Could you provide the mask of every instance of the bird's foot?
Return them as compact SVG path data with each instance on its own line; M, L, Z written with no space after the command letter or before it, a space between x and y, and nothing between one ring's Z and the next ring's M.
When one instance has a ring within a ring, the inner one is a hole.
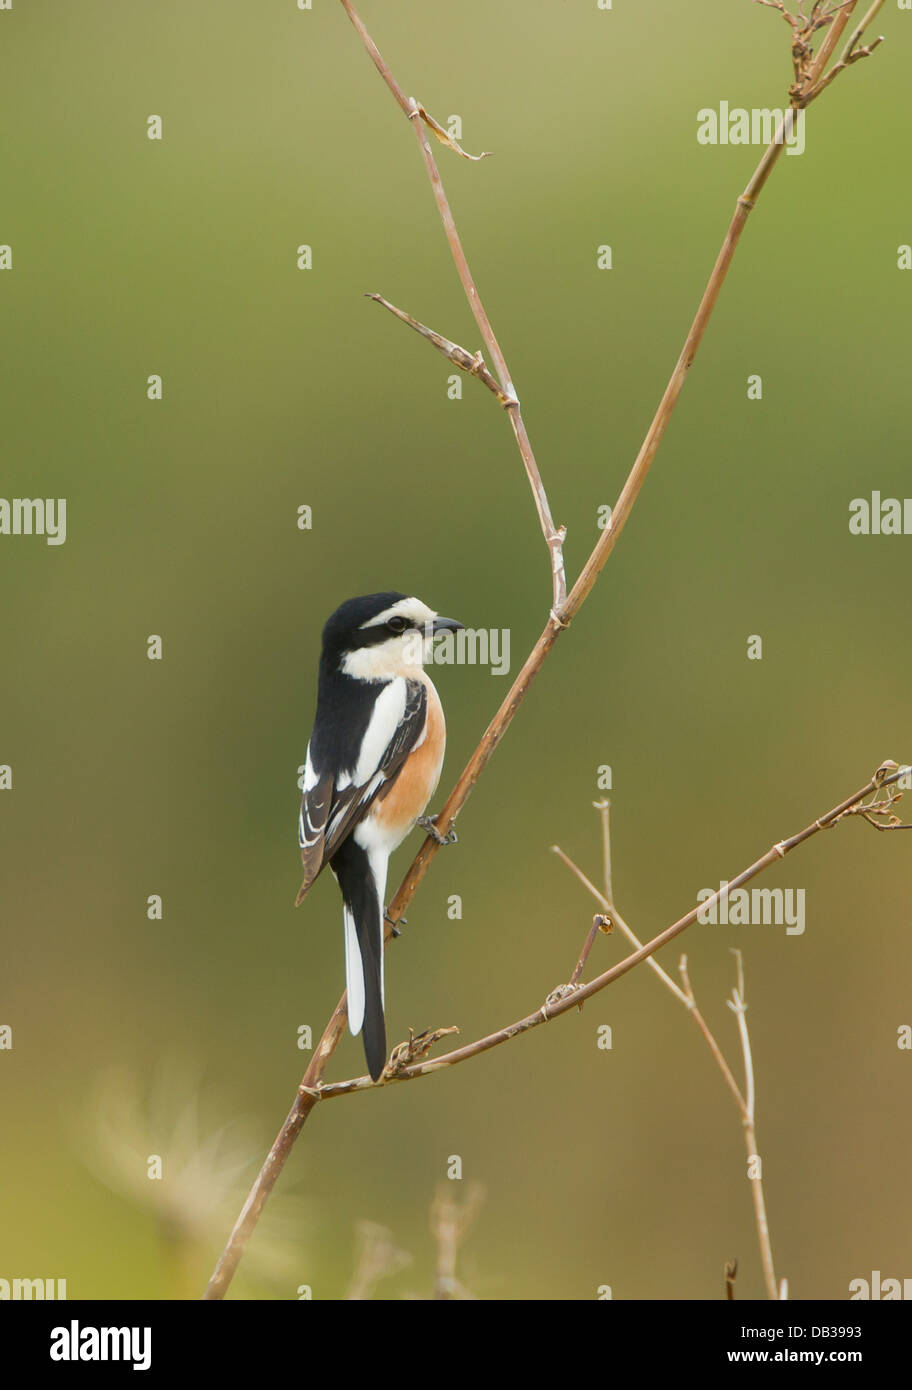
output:
M420 827L439 845L444 846L458 843L458 837L454 828L450 828L446 835L441 835L436 826L437 817L426 815L419 818L415 823Z
M389 912L388 908L384 907L384 918L390 925L392 929L392 935L396 937L401 935L400 927L407 924L407 919L403 917L396 919L392 918Z

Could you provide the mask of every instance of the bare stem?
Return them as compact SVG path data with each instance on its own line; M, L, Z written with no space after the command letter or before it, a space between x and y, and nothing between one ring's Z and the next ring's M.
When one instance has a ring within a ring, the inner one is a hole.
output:
M606 915L596 914L585 939L583 947L569 982L571 989L576 987L588 960L589 955L597 935L601 932L608 932L611 928L611 919Z
M611 840L610 831L610 802L607 797L600 801L593 804L600 814L602 834L603 868L603 874L604 896L610 904L614 902L612 878Z
M689 978L686 955L682 955L679 965L679 969L686 991L684 1001L713 1056L742 1116L746 1116L746 1104L736 1080L716 1040L697 1005Z
M478 378L496 397L502 405L511 407L514 403L512 397L507 396L498 382L486 368L481 352L473 354L423 324L376 293L368 293L367 297L380 304L400 320L422 336L459 368L465 372Z
M724 1271L725 1281L726 1299L730 1301L734 1300L734 1292L738 1266L737 1260L733 1260L726 1263Z
M377 1090L384 1086L425 1076L465 1061L569 1012L623 976L691 926L701 912L709 913L720 901L782 859L793 850L821 831L835 826L869 795L899 780L908 770L892 763L882 765L868 783L829 811L792 836L775 844L756 861L650 941L588 983L569 993L553 996L534 1012L472 1043L436 1058L385 1072L376 1084L366 1076L320 1086L318 1097L321 1101L368 1089ZM611 919L617 921L617 914L613 910ZM897 769L887 775L887 768Z
M665 985L687 1008L706 1043L735 1102L741 1116L749 1165L759 1160L755 1127L755 1083L749 1035L746 1020L746 1002L741 951L734 951L737 958L737 984L729 1005L737 1014L745 1072L745 1094L741 1091L721 1048L698 1007L688 973L686 954L681 956L679 970L683 985L682 990L651 956L648 961ZM773 1300L783 1296L776 1281L763 1186L761 1173L751 1177L753 1203L762 1263L768 1296ZM640 943L608 898L599 892L581 869L556 845L555 852L639 950ZM607 802L594 803L601 815L603 838L603 857L606 867L610 862L610 837L608 833ZM877 797L876 787L884 784L883 778L878 782L879 769L870 787ZM903 771L896 769L897 780ZM729 1284L729 1297L733 1295Z
M565 531L555 526L544 486L523 419L520 404L507 363L485 309L468 263L427 133L428 124L437 131L442 130L437 123L429 120L423 107L413 98L406 97L372 39L351 0L340 0L385 83L413 126L446 236L461 284L504 395L508 400L510 421L532 492L542 532L550 552L553 609L557 610L566 598L566 576L562 549Z
M560 847L555 845L551 848L602 906L605 914L612 923L616 925L637 950L642 949L642 943L626 922L615 905L595 887L585 874L565 853ZM652 970L681 1002L687 1004L688 1002L685 994L654 957L650 956L647 962Z
M559 616L566 623L570 622L588 596L600 572L613 550L628 519L662 439L702 340L748 217L785 146L783 141L774 140L765 152L743 194L738 198L734 213L685 343L632 469L611 514L610 519L577 579Z
M776 1280L762 1179L762 1161L759 1154L755 1126L755 1083L750 1040L746 1020L746 1003L742 957L740 950L736 950L738 983L728 1004L737 1017L745 1070L745 1096L742 1107L743 1129L748 1165L761 1165L756 1173L750 1176L751 1189L765 1281L768 1297L774 1301L784 1297L784 1283L781 1287Z
M853 31L840 57L840 65L847 65L854 53L858 44L864 33L884 4L884 0L873 0L872 4L862 19Z

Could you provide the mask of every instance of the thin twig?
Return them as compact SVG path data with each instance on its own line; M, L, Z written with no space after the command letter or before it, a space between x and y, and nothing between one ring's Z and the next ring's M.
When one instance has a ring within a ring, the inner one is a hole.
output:
M750 1176L751 1188L763 1268L768 1297L773 1301L783 1297L783 1289L776 1280L762 1178L762 1161L759 1154L755 1126L755 1082L749 1034L746 1021L746 1002L741 951L736 949L738 983L728 1004L737 1016L744 1063L746 1091L742 1109L744 1137L749 1166L755 1162L760 1163L760 1170Z
M853 31L843 50L839 60L825 75L823 71L825 63L821 64L813 82L809 79L809 89L803 102L805 106L817 98L842 71L859 60L870 56L883 40L883 36L879 36L865 46L858 48L858 43L866 29L883 5L884 0L874 0L873 4ZM832 53L835 44L851 14L849 9L839 30L833 25L834 40L827 57Z
M550 848L556 854L602 906L605 914L612 923L617 925L636 950L641 950L643 944L621 915L616 906L594 886L585 874L566 854L559 846L555 845ZM654 957L650 956L647 961L651 969L663 982L685 1005L688 1001L685 994Z
M603 879L604 897L610 903L614 902L612 879L612 866L610 824L610 802L608 798L604 798L598 802L593 803L595 809L599 810L602 832L603 866Z
M746 1095L742 1093L721 1048L697 1004L689 976L686 955L680 957L679 971L683 985L683 991L651 956L648 961L670 992L684 1004L702 1035L738 1108L741 1117L749 1163L757 1153L754 1113L754 1074L745 1014L743 965L740 952L736 952L738 960L738 983L729 1006L737 1010L746 1077ZM752 1195L762 1263L768 1296L772 1299L778 1298L770 1236L762 1184L762 1174L752 1178ZM639 949L640 944L634 933L623 921L615 905L600 893L583 872L561 849L553 846L561 859ZM607 828L607 805L602 802L594 804L601 814L603 837L603 860L606 868L610 861L610 839Z
M719 1045L697 1004L689 976L686 955L680 956L679 971L683 985L683 991L651 956L649 961L667 988L685 1005L703 1037L738 1108L741 1117L749 1163L757 1154L755 1123L755 1089L753 1064L746 1018L743 965L740 951L736 951L737 963L737 986L729 1005L737 1014L744 1061L746 1090L743 1094ZM768 1296L774 1300L780 1296L776 1280L761 1174L751 1178L753 1203L762 1263ZM639 941L620 917L615 906L600 893L577 865L555 845L560 858L638 947ZM607 833L607 803L594 803L601 814L603 834L603 858L606 868L610 860L610 838ZM860 802L851 810L859 810Z
M853 31L840 57L840 65L846 65L851 59L856 47L864 33L884 4L884 0L874 0L863 18Z
M438 210L462 286L503 392L509 403L508 413L533 496L542 532L549 549L552 575L552 609L558 611L566 596L566 578L562 547L565 531L555 526L544 486L523 419L519 400L503 353L494 332L468 264L434 155L427 137L428 124L436 135L442 129L415 99L406 97L372 39L351 0L340 0L385 83L414 128Z
M679 971L684 982L686 994L684 1001L713 1056L742 1116L746 1115L746 1103L735 1078L716 1040L697 1005L689 978L686 955L682 955L679 965Z
M834 826L858 803L881 787L896 782L908 769L898 769L887 777L883 769L897 764L884 764L866 785L797 833L775 844L760 858L650 941L588 983L561 997L554 997L534 1012L476 1041L449 1053L399 1070L393 1075L386 1073L375 1083L367 1075L336 1083L322 1084L313 1100L328 1100L367 1089L378 1090L387 1085L417 1079L468 1060L569 1012L626 974L692 925L700 913L709 913L722 899L756 877L819 832ZM617 921L617 914L613 911L611 919Z
M792 56L795 79L789 89L790 106L796 111L804 109L822 93L839 74L852 64L871 55L883 40L881 35L864 47L857 47L863 34L883 5L884 0L874 0L864 17L852 32L838 61L827 72L827 66L856 7L857 0L849 0L830 6L816 5L808 18L799 4L797 16L787 10L781 0L758 0L761 4L777 9L792 29ZM817 53L813 51L812 41L820 28L825 28L826 32Z
M603 914L595 914L576 965L571 976L569 983L570 988L576 987L584 969L596 937L601 932L607 934L611 929L612 924L610 916Z
M509 406L513 403L486 367L481 352L473 354L422 324L404 311L398 308L377 293L367 293L367 297L377 302L427 340L439 351L463 371L478 378L496 397L502 405Z
M755 1116L755 1086L752 1056L749 1035L746 1022L746 1001L744 983L742 952L736 948L731 948L736 957L738 981L728 1005L737 1016L744 1062L746 1090L743 1105L746 1119L753 1125Z
M832 22L828 28L820 48L809 69L806 84L808 91L812 90L816 84L820 80L856 5L857 0L847 0L838 9L834 9Z

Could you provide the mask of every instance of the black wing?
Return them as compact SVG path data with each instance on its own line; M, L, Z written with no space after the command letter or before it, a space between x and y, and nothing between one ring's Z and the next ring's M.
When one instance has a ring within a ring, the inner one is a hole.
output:
M375 799L396 777L409 753L421 737L426 722L427 692L423 681L406 680L405 706L400 719L390 730L388 740L383 743L383 729L371 727L378 717L375 712L366 724L357 749L349 753L349 761L357 764L360 749L372 736L383 750L379 758L363 778L356 780L353 773L319 769L320 749L312 749L314 737L308 747L307 768L299 822L299 839L305 876L295 902L299 904L319 874L347 836L367 812Z

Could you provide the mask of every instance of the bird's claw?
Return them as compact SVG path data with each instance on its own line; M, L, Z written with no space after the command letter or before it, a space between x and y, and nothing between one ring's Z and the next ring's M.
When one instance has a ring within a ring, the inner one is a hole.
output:
M392 918L389 912L388 908L384 907L384 920L389 923L391 927L393 936L397 937L401 935L400 927L407 924L407 920L404 916L397 919Z
M455 828L451 827L446 835L441 835L436 826L436 817L426 815L418 818L416 824L423 829L439 845L444 846L456 844L458 840Z

